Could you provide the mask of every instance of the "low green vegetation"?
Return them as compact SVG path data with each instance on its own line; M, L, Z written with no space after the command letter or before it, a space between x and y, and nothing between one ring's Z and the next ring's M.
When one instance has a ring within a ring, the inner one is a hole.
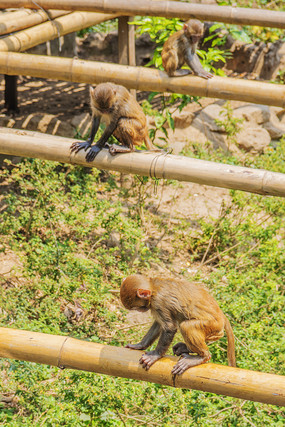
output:
M170 181L154 181L148 178L128 177L121 187L119 175L45 161L26 159L19 164L1 170L1 191L0 256L19 261L7 273L0 275L1 291L0 320L2 326L76 337L94 342L118 346L139 340L149 325L133 326L126 322L126 312L119 303L118 289L122 278L136 271L142 272L155 271L155 265L166 271L177 271L177 256L181 262L180 274L187 278L205 282L231 321L235 335L238 367L285 375L284 294L285 257L284 253L285 207L284 199L231 191L217 218L194 218L190 221L177 213L174 207L169 214L159 213L159 200L162 192L176 187L176 194L183 190L183 184ZM282 408L197 391L181 390L149 383L68 370L21 361L2 359L0 363L1 393L4 397L1 403L0 424L10 426L135 426L139 425L170 426L284 426L285 416ZM243 164L285 173L285 140L275 148L270 147L264 155L249 159ZM193 157L241 165L237 158L190 143L184 154ZM226 364L226 338L211 346L213 362ZM154 209L151 199L156 201L158 209Z

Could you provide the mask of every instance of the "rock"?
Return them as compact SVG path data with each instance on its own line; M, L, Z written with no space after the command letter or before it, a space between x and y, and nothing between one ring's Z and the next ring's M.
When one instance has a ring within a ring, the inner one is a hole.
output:
M226 60L226 67L228 70L232 70L238 73L250 73L255 72L255 68L261 57L264 58L264 49L266 48L266 44L262 42L257 42L254 44L250 44L244 43L238 40L235 40L230 48L231 53L232 51L232 56Z
M285 114L285 109L281 107L273 106L271 106L269 107L270 113L272 112L276 114L277 118L281 121Z
M261 79L268 80L275 79L280 71L284 70L285 64L285 43L280 40L273 43L268 43L264 53L264 57L262 62L262 66L261 70L259 74Z
M285 133L285 126L283 125L284 126L284 130L281 129L275 126L270 122L266 122L263 126L263 128L267 130L269 134L272 139L280 139Z
M215 103L209 105L205 108L202 111L196 118L205 123L206 123L210 131L215 132L223 132L223 131L220 126L216 123L216 120L223 120L223 113L224 111L223 107Z
M172 113L172 117L174 121L174 124L175 128L179 128L182 129L186 128L191 125L192 122L195 116L196 115L192 112L187 111L187 107L185 107L180 113L179 110L176 110ZM169 127L168 123L165 123L165 127L168 128L170 128Z
M214 149L222 148L225 152L228 150L226 143L226 136L222 128L217 124L215 120L222 120L223 116L223 110L221 106L216 104L211 104L206 107L193 121L189 130L189 139L192 141L201 142L210 141L213 145Z
M285 133L285 124L281 122L280 121L277 116L278 115L272 109L270 112L270 120L267 122L263 124L263 128L265 128L269 133L272 139L280 139Z
M242 148L247 151L254 153L262 153L265 147L266 147L270 144L271 140L270 136L267 130L260 127L252 127L250 128L243 129L236 135L237 144Z
M257 124L261 124L266 122L269 121L270 117L270 111L268 106L256 104L257 105L247 105L234 109L233 113L233 117L243 119L248 122Z

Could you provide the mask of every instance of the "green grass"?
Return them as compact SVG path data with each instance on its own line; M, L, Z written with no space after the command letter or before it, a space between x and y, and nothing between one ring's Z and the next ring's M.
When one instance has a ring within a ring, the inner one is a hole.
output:
M122 278L136 271L145 271L157 264L171 270L174 257L180 254L189 265L199 266L203 257L205 266L192 275L186 269L181 272L186 278L205 281L230 319L236 336L238 367L285 375L284 293L285 257L284 253L285 215L285 200L281 198L267 197L234 191L230 192L230 200L222 209L219 218L201 218L195 226L182 218L173 223L149 209L149 196L154 193L156 187L150 179L130 178L128 188L118 187L118 174L101 174L97 171L38 160L24 160L20 165L1 170L1 179L5 186L0 227L0 250L7 255L11 251L18 256L19 266L7 275L0 276L0 326L78 337L95 342L120 346L138 340L145 332L147 325L123 330L126 311L121 308L117 292ZM5 396L16 395L11 403L0 402L0 425L17 426L135 426L139 425L178 426L284 426L285 416L282 408L196 391L183 390L142 382L89 373L67 370L26 362L1 359L0 364L0 392ZM247 157L246 165L285 173L285 141L256 158ZM239 159L191 143L184 154L204 159L240 165ZM226 339L210 346L214 362L226 364ZM171 253L165 254L152 240L152 236L164 232L172 246ZM173 186L177 183L159 181L156 185ZM72 310L79 307L80 315L76 317ZM67 316L68 306L71 314Z

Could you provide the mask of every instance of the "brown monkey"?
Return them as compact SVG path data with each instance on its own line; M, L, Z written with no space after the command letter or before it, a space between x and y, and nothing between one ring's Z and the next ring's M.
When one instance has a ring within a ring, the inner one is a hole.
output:
M147 352L140 357L140 362L147 371L153 363L165 354L179 328L185 341L174 345L173 350L175 355L182 356L172 370L172 374L181 374L189 368L210 361L211 355L205 342L210 343L223 337L225 328L228 340L228 362L230 366L236 366L235 357L234 335L230 324L215 300L202 285L191 283L182 279L169 279L161 277L148 278L144 275L134 274L124 279L121 286L120 293L121 300L125 308L142 312L150 310L155 320L148 332L138 344L127 344L127 348L142 350L147 349L159 336L159 340L155 350ZM190 353L197 353L191 356Z
M134 150L134 146L139 146L144 141L148 150L153 150L154 147L149 139L146 118L141 107L125 87L108 82L99 84L94 88L90 87L90 94L92 114L92 124L90 138L86 141L73 143L71 147L71 151L76 153L83 149L86 151L90 147L85 159L89 162L93 161L96 156L105 146L109 148L109 152L113 155L119 152L129 152ZM101 120L107 125L101 137L96 144L91 147L98 129ZM119 146L115 144L108 146L107 141L113 134L116 138L123 146Z
M183 25L183 29L171 35L165 43L161 54L163 67L169 76L181 76L189 73L189 70L179 70L186 63L193 71L195 75L208 79L214 76L212 74L204 70L196 53L197 46L204 33L204 29L203 24L198 20L192 19Z

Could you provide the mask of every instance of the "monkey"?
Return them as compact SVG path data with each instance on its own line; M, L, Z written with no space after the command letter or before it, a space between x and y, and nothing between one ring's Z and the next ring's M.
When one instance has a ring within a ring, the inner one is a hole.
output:
M157 277L150 278L139 274L134 274L124 279L120 289L120 296L123 306L128 309L142 312L151 311L154 321L150 329L138 344L127 344L126 348L141 350L145 350L159 337L155 350L149 351L141 356L140 363L145 370L149 369L153 364L165 354L179 328L185 342L179 342L173 346L173 353L181 357L172 370L172 375L180 375L189 368L206 362L211 359L211 354L206 343L211 343L223 337L225 329L228 340L228 348L227 353L229 366L236 366L234 336L230 323L214 299L203 285L189 282L184 279Z
M104 147L109 148L110 154L114 155L120 152L130 152L134 150L134 146L139 146L144 141L148 150L156 150L149 139L146 118L142 109L135 99L125 87L108 82L99 84L94 88L90 86L90 96L92 115L92 123L90 137L86 141L73 143L71 147L71 152L77 153L83 149L86 151L90 148L86 156L86 161L91 162ZM107 125L100 139L91 147L96 134L101 120ZM115 144L111 145L106 144L112 133L123 146L119 146Z
M164 44L161 55L163 67L170 77L181 76L189 74L190 70L180 69L185 62L189 66L196 75L203 78L208 79L213 77L213 75L205 70L202 66L196 52L198 44L203 35L204 29L203 25L199 20L191 19L187 22L186 22L181 30L172 34Z

